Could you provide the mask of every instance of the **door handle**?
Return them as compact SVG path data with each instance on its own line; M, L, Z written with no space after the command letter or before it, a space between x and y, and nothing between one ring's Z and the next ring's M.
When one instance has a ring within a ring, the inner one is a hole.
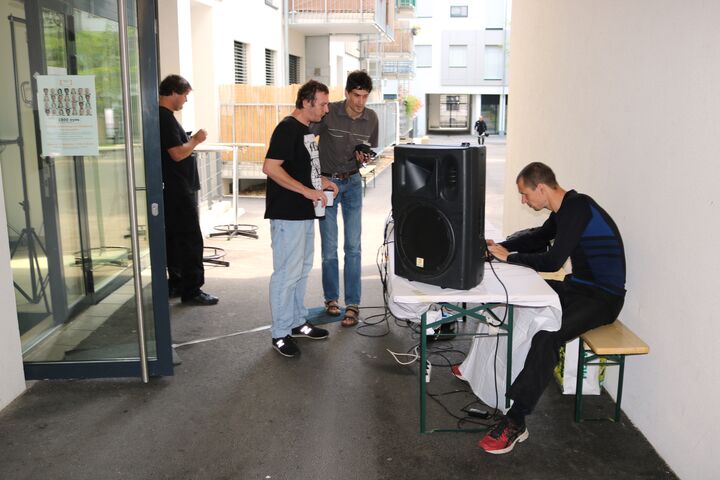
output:
M28 106L32 108L33 106L33 102L31 85L29 81L25 81L20 83L20 91L23 102ZM29 94L25 93L29 91Z

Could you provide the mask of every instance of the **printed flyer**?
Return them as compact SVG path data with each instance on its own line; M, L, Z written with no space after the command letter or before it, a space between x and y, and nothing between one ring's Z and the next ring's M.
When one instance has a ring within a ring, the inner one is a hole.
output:
M38 110L42 144L41 155L46 157L99 155L98 125L96 115L95 75L36 75Z

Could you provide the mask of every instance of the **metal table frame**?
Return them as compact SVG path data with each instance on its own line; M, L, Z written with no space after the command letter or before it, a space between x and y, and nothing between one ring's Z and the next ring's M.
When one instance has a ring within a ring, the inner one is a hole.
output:
M497 333L476 333L458 334L473 337L507 337L506 389L511 383L512 378L512 361L514 308L512 304L496 303L487 303L468 308L466 304L458 305L450 303L438 302L437 305L454 312L450 315L431 323L427 323L427 312L422 314L421 319L420 361L419 368L420 416L420 433L445 432L464 432L483 431L487 429L433 429L428 432L426 422L427 392L425 371L427 367L427 329L438 327L443 324L452 322L464 317L473 318L498 329ZM507 317L504 323L491 309L500 307L507 307ZM485 315L493 317L498 323L490 323ZM510 399L506 397L506 407L510 407Z

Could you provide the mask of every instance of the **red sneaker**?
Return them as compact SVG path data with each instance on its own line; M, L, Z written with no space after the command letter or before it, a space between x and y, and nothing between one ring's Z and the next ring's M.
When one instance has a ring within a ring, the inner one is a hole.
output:
M464 381L468 380L464 377L463 377L459 369L459 364L457 364L451 366L451 372L454 376L460 380Z
M518 442L522 442L528 438L529 434L525 426L518 426L511 422L507 417L503 417L501 421L493 427L493 428L477 445L487 452L493 454L502 454L510 452Z

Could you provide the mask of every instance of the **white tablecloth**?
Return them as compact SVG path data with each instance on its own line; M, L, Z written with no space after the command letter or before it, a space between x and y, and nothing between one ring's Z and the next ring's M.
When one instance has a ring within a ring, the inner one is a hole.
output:
M514 379L522 368L529 349L531 340L535 333L541 330L556 331L561 327L561 306L557 294L535 271L521 266L495 262L491 266L486 262L483 280L479 285L469 290L444 289L440 287L405 279L394 274L394 251L390 243L388 261L388 277L389 307L394 316L398 318L419 321L421 316L433 303L508 303L514 306L514 323L512 355L512 378ZM507 337L475 337L465 361L460 366L461 373L468 381L474 393L487 404L505 411L505 390ZM481 323L478 328L478 332L487 332L488 327ZM504 308L495 308L495 312L502 318ZM507 296L498 278L502 281L507 290ZM497 364L494 368L497 347ZM500 238L496 235L487 238ZM495 392L497 384L497 402Z

